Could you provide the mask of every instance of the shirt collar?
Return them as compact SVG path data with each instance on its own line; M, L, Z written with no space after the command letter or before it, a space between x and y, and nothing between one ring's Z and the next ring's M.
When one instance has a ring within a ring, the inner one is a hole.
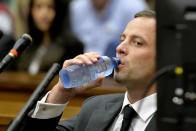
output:
M126 91L125 95L122 108L121 107L121 112L120 112L121 114L125 106L129 104L137 113L140 118L144 121L146 122L156 111L157 109L157 93L155 93L142 99L138 101L133 104L130 103L127 96L127 92ZM138 108L141 102L142 102L142 106L141 107L139 111Z

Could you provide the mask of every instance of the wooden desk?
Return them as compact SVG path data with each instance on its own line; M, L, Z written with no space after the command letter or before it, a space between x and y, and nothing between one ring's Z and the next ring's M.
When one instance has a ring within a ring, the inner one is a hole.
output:
M46 73L41 73L37 75L32 76L25 72L5 72L1 74L0 75L0 130L2 130L6 127L10 120L14 119L14 118L22 108L32 93L44 77ZM103 84L102 86L82 93L77 95L76 97L71 100L64 112L65 112L62 117L62 119L67 119L78 113L83 102L86 98L95 95L105 94L116 93L123 93L125 90L121 85L117 84L114 80L110 78L106 78L105 80L104 78ZM58 80L58 76L56 76L53 80L49 86L47 90L49 90Z

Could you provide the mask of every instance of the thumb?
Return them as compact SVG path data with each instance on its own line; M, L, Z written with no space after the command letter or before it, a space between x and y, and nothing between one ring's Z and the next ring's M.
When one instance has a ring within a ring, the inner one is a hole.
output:
M88 84L88 88L93 88L101 86L103 82L104 76L101 76L99 77L95 80L89 83Z

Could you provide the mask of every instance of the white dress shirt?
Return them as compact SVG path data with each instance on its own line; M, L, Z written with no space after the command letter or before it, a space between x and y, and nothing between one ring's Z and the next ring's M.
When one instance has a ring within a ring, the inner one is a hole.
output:
M123 108L128 104L137 112L137 116L134 118L133 118L129 131L144 131L146 127L150 121L154 114L157 109L156 104L156 96L157 94L155 93L133 104L130 104L127 97L127 93L126 92L125 97L123 103L123 105L119 114L115 119L108 131L120 131L121 126L123 118ZM37 103L36 108L32 116L33 118L46 119L47 119L59 116L61 114L68 103L64 104L55 104L45 103L46 97L47 99L48 94L47 93L43 99ZM138 107L141 101L143 101L143 102L139 112L138 110Z
M121 125L122 125L123 115L123 110L126 105L129 105L136 111L137 115L135 118L134 117L130 126L129 131L144 131L154 114L157 109L156 104L157 104L156 101L157 98L156 97L157 94L155 93L133 104L130 103L127 97L127 92L126 92L124 100L123 105L119 114L115 119L113 123L109 129L108 131L120 131ZM138 107L141 101L143 101L140 110L138 110Z
M35 109L32 115L32 118L47 119L53 118L59 116L63 112L65 108L68 103L68 102L64 104L57 104L45 103L47 97L50 92L49 92L40 100L42 101L38 101Z

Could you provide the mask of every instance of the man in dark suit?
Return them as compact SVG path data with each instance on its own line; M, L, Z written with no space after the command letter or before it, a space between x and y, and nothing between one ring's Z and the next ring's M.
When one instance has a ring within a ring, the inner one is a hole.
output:
M29 113L29 118L25 122L24 130L36 130L53 131L55 130L62 131L119 131L121 127L125 112L125 108L127 105L134 109L135 114L129 127L128 131L154 131L155 125L156 99L156 86L154 83L144 98L141 97L148 82L151 80L155 73L155 56L156 52L155 48L156 28L155 12L149 10L137 13L132 21L129 22L121 36L121 40L119 45L116 50L117 54L121 61L121 64L114 70L114 79L126 87L126 94L117 94L96 96L88 99L83 105L79 114L70 119L59 122L59 120L64 109L69 100L76 94L87 89L96 87L100 85L103 77L99 77L97 80L79 87L73 88L64 88L60 80L46 96L42 100L37 103L35 110ZM67 60L64 63L63 68L73 64L84 64L91 65L97 62L100 57L97 53L86 53L78 56L73 59ZM142 100L142 105L140 110L137 109Z

